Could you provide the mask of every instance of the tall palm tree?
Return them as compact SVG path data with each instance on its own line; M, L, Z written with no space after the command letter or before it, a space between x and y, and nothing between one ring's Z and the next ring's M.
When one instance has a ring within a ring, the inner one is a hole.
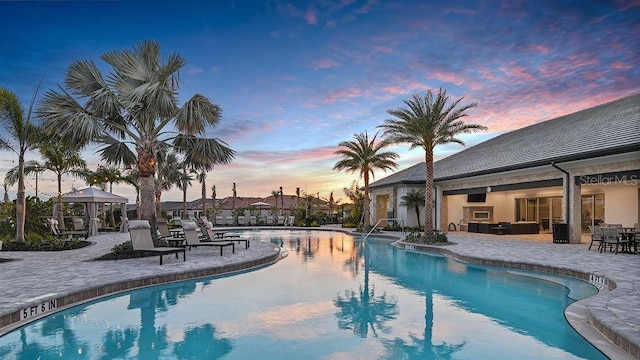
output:
M434 237L433 210L433 170L434 148L439 145L451 143L465 144L456 136L488 129L480 124L466 124L461 119L467 115L466 111L477 106L476 102L460 106L463 97L449 103L449 97L444 89L440 88L434 99L434 95L430 89L423 98L415 93L411 99L403 101L408 108L393 109L386 111L395 118L385 120L385 124L378 126L384 130L384 135L391 143L409 143L410 150L419 147L425 150L426 177L425 236L429 238Z
M274 196L275 202L276 214L277 216L278 204L278 199L280 195L280 190L272 190L271 194Z
M163 63L158 42L149 39L128 50L107 52L100 57L113 69L106 79L93 61L76 61L69 66L66 73L65 86L59 91L50 90L46 93L37 114L44 120L43 126L48 133L59 133L65 144L77 144L84 146L91 144L103 144L99 151L101 156L108 164L137 166L140 176L141 218L149 221L154 228L156 224L155 187L155 176L158 152L164 144L186 155L205 160L218 159L232 160L235 152L219 139L204 137L208 130L215 128L220 123L221 109L204 96L197 93L179 107L178 98L179 70L185 66L186 60L177 53L170 54Z
M97 173L103 183L109 184L109 192L112 193L113 191L113 184L115 184L127 181L123 177L121 170L119 168L111 166L99 166ZM110 218L110 226L113 227L115 226L115 220L113 208L113 204L109 202Z
M343 170L350 172L358 171L360 175L364 180L364 193L365 197L364 212L364 230L368 231L371 225L370 212L369 205L370 201L369 194L369 183L370 175L373 179L375 169L390 170L399 167L395 160L400 156L396 153L382 150L391 143L385 139L377 141L378 132L370 140L366 131L364 133L354 134L355 141L343 141L338 144L341 148L334 153L344 157L334 165L333 169L338 171Z
M360 189L358 185L358 181L354 180L352 183L350 188L344 187L343 190L345 194L350 200L353 206L350 212L353 219L360 219L363 212L364 204L364 194Z
M198 181L201 185L201 191L202 211L202 215L206 217L207 217L207 208L206 204L207 196L206 189L207 191L206 185L207 171L200 171L197 173L197 177Z
M136 191L136 213L137 219L140 219L139 199L140 189L139 182L140 184L139 178L139 174L136 168L132 168L128 170L122 178L123 182L134 187Z
M69 148L61 147L56 140L49 140L40 143L39 148L40 154L44 161L43 163L32 161L27 162L25 169L25 173L50 171L56 174L57 184L57 212L56 216L60 225L63 226L64 222L62 198L62 176L68 174L79 177L83 177L87 173L86 163L82 158L80 152L77 148Z
M183 162L179 175L179 179L177 183L178 188L183 192L183 209L181 218L186 220L189 218L187 212L187 190L191 185L194 178L193 174L197 173L192 168L188 168Z
M419 208L422 206L425 206L425 191L423 190L418 191L412 190L401 197L401 201L400 205L409 208L413 208L415 211L418 224L418 227L421 227L420 222L420 212Z
M22 106L17 96L8 89L0 86L0 123L9 137L7 138L0 136L0 150L5 150L14 152L18 156L17 175L17 181L18 185L16 203L16 236L15 240L18 242L24 242L25 219L26 207L25 178L24 170L25 162L25 155L28 150L32 150L38 143L40 136L38 127L31 122L31 115L37 91L33 95L28 112L25 114Z
M161 214L161 196L163 192L170 190L174 186L178 186L180 179L180 168L181 166L177 156L175 153L167 153L163 151L158 154L157 172L154 181L154 194L156 213L159 217Z

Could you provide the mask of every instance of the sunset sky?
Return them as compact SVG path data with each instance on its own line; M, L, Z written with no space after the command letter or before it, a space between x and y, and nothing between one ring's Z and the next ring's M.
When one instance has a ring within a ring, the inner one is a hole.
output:
M600 1L434 1L332 0L199 1L0 1L0 85L16 92L26 109L41 78L43 83L37 99L47 90L63 84L66 69L74 60L93 60L106 75L110 69L99 57L107 51L127 49L145 39L155 39L161 44L163 56L178 52L189 61L181 73L180 101L185 101L198 92L223 108L222 124L208 135L224 139L238 154L233 162L210 171L206 185L216 185L218 197L230 196L233 182L237 184L238 196L267 196L281 185L286 194L295 194L295 187L312 194L346 200L343 191L359 175L333 171L338 143L366 130L372 135L388 116L387 110L403 107L405 99L442 87L454 98L464 97L463 103L477 102L464 121L488 126L488 132L462 137L468 147L505 132L640 92L640 0ZM423 160L424 151L403 145L391 148L400 154L399 171ZM56 194L55 174L45 173L39 176L39 192L46 197ZM0 151L0 176L16 164L16 154ZM463 149L459 144L435 148L436 160ZM65 178L63 192L87 186L81 179ZM136 193L131 186L119 185L113 191L134 201ZM100 162L91 147L82 153L93 170ZM163 195L163 200L182 200L181 191L173 190ZM28 178L27 195L35 195L35 178ZM189 199L200 197L200 186L195 180ZM40 160L36 150L26 158ZM376 180L391 174L376 172ZM8 193L15 199L15 185Z

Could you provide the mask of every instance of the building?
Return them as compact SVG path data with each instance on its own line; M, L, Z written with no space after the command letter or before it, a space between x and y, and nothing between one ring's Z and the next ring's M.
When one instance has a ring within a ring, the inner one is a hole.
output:
M640 220L640 93L506 133L464 150L434 163L434 224L439 230L456 229L468 230L469 223L497 224L503 222L528 224L535 223L539 231L551 231L556 223L568 224L568 242L580 242L581 233L588 230L589 225L601 223L619 223L631 227ZM402 196L413 189L423 189L426 181L426 163L420 163L370 184L372 217L376 220L392 217L402 219L406 226L417 226L415 211L400 206Z

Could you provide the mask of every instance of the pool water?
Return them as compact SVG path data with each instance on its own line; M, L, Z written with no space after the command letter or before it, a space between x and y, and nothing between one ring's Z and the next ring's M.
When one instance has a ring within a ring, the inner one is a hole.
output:
M370 238L364 243L337 231L247 231L244 236L281 245L289 254L285 259L271 266L231 276L156 286L132 291L68 309L22 327L0 338L0 359L352 359L607 359L570 327L563 316L563 309L575 300L566 297L571 287L573 295L589 296L597 290L587 283L564 278L551 279L550 275L504 271L500 269L468 265L445 257L403 251L390 246L387 241Z

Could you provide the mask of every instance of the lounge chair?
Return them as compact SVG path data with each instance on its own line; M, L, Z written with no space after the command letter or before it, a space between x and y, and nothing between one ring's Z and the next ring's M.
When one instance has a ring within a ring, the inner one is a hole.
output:
M213 229L213 224L210 222L203 222L202 224L198 224L200 227L202 234L201 241L220 241L243 242L245 245L245 249L248 249L250 246L250 240L247 238L243 238L238 235L234 233L222 232L216 233Z
M214 246L220 248L220 256L222 256L224 247L231 246L232 248L232 253L235 253L235 244L230 241L201 241L201 237L197 234L197 223L190 221L183 221L183 229L185 238L185 242L184 246L187 247Z
M600 227L598 226L589 226L589 227L591 234L591 242L589 246L588 250L590 250L594 242L598 242L598 251L603 246L602 239L602 232Z
M216 216L215 221L216 221L216 225L224 225L224 224L222 216Z
M277 224L280 225L284 225L285 221L285 220L284 216L280 215L279 217L278 215Z
M183 247L156 247L153 243L150 223L146 220L129 220L129 230L130 236L134 250L140 252L141 254L148 253L154 254L160 256L160 265L163 265L163 255L168 254L175 253L177 260L179 252L183 252L183 260L186 261L186 249Z
M226 219L226 225L233 225L234 221L232 216L227 216Z
M250 220L249 224L251 225L255 225L257 224L257 220L256 216L250 216Z
M293 216L289 216L288 219L288 224L289 226L293 226L294 225L295 217Z
M270 215L269 214L266 218L266 224L269 225L273 225L274 223L274 217Z
M86 239L88 236L88 231L84 230L76 231L71 231L63 230L59 229L58 225L58 221L54 219L48 219L48 224L50 228L53 235L59 237L66 237L70 240L73 236L81 237Z
M181 233L177 235L177 234L172 233L168 226L168 223L163 219L157 219L158 234L158 238L162 240L166 241L170 244L181 245L184 240L184 238Z

